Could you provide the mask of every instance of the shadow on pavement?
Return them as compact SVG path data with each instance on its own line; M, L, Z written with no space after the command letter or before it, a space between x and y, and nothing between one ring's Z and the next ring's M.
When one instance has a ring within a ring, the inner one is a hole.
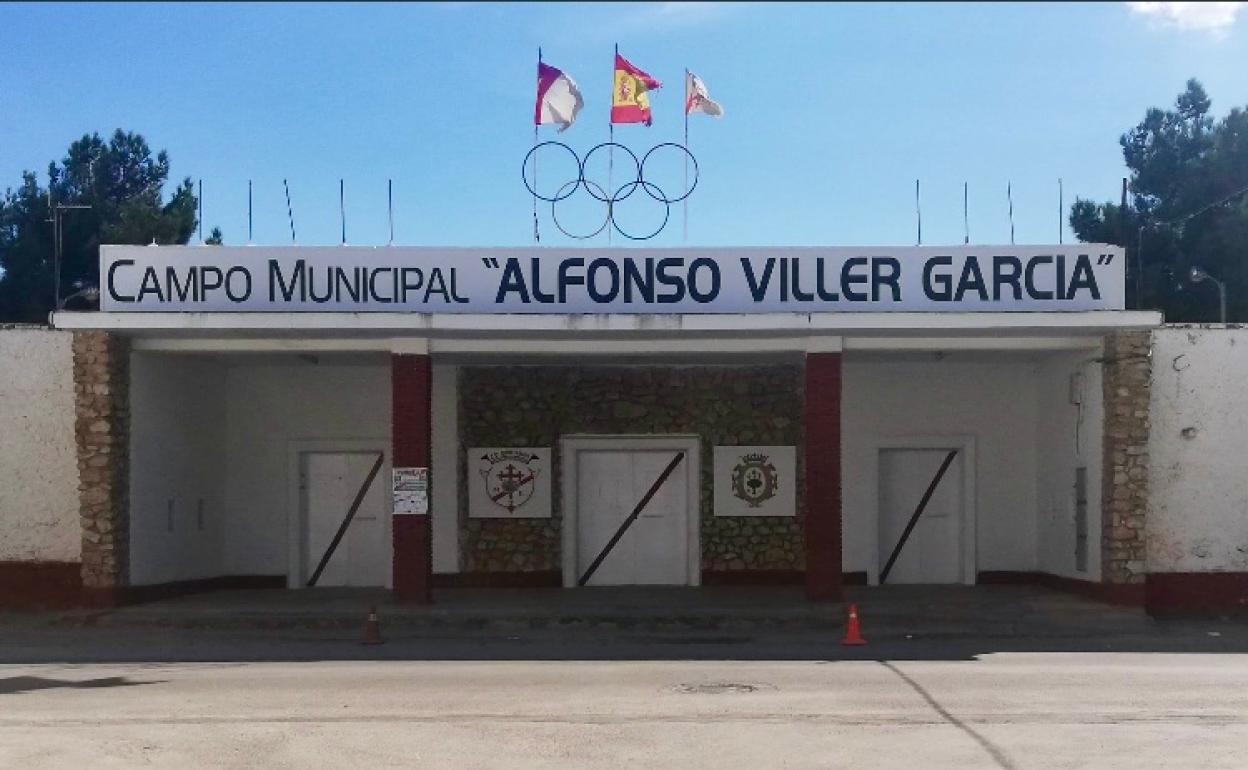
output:
M14 676L16 677L0 678L0 695L11 695L51 689L91 689L127 687L159 683L146 681L133 681L123 677L108 677L84 680L75 680L57 679L33 676Z
M842 647L845 605L808 603L797 588L470 590L441 591L434 605L398 605L383 591L333 589L215 592L106 611L47 613L0 623L0 663L321 661L398 660L459 661L749 660L840 661L975 660L994 653L1248 653L1248 624L1238 620L1156 620L1137 608L1107 605L1043 588L1013 586L852 588L848 598L857 603L866 647ZM378 606L384 645L362 646L366 608Z

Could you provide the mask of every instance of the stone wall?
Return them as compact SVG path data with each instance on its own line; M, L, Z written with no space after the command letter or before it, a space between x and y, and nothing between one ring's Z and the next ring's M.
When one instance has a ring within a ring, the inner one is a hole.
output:
M106 595L108 591L128 584L129 508L128 488L129 444L129 345L124 339L102 332L75 332L73 343L75 408L75 432L77 443L80 513L82 529L82 579L84 588Z
M559 438L566 434L698 434L702 439L701 545L703 570L799 570L803 568L802 537L801 452L798 467L798 518L747 517L719 518L713 517L713 446L718 445L801 445L802 383L800 366L754 367L463 367L459 373L461 561L466 572L560 570L562 509L560 475ZM467 473L463 450L473 446L553 446L553 517L549 519L467 519Z
M1146 578L1146 514L1148 503L1151 359L1152 336L1148 331L1108 334L1105 339L1105 359L1103 369L1103 391L1105 423L1102 512L1102 578L1105 583L1124 585L1142 585Z

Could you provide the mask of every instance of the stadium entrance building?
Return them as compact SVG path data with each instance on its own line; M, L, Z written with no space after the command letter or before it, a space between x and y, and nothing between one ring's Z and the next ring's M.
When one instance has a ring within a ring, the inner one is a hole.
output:
M1125 597L1142 584L1143 532L1127 525L1138 500L1134 459L1147 416L1147 331L1161 322L1157 312L1124 311L1124 257L1116 246L746 249L532 249L103 247L101 312L57 312L54 326L74 331L85 584L101 592L230 584L386 586L405 599L427 602L438 585L566 586L803 583L810 598L838 598L845 583L965 583L1037 579Z

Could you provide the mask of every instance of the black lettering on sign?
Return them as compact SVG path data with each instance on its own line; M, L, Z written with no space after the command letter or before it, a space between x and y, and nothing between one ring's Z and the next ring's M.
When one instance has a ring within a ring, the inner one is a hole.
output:
M891 291L891 301L898 303L901 299L901 291L899 283L901 269L900 262L892 257L876 257L872 259L871 284L871 301L879 301L881 287L888 287Z
M977 258L972 255L966 258L957 287L954 299L958 302L962 302L967 292L973 290L979 296L975 297L983 301L987 300L987 292L979 266Z
M590 299L597 303L605 304L614 301L620 292L620 275L618 267L613 260L606 258L599 258L592 261L588 267L585 282ZM599 288L600 277L605 274L608 284L605 291ZM625 265L631 264L632 260L626 260Z
M556 298L554 294L543 292L540 283L540 258L531 258L531 280L533 297L535 301L546 304L550 304L555 302Z
M816 261L816 293L821 300L827 302L837 302L839 298L838 292L829 290L825 278L825 260L819 257Z
M654 292L655 270L653 258L646 258L644 262L645 266L645 274L639 272L634 260L630 259L625 261L623 282L624 300L627 304L633 302L633 293L634 287L644 304L654 302Z
M279 291L284 302L293 302L296 290L299 292L299 301L306 301L306 290L303 279L306 264L304 259L295 260L294 270L291 275L289 285L283 279L280 262L273 258L269 262L269 302L275 302Z
M1022 275L1022 263L1017 257L1006 255L993 256L993 301L1000 301L1003 287L1008 287L1012 289L1011 295L1013 300L1021 300L1023 291L1019 281Z
M1028 296L1032 299L1052 300L1055 294L1051 291L1039 289L1036 284L1035 277L1035 271L1041 265L1053 263L1053 257L1048 255L1037 255L1028 260L1025 269L1025 285Z
M110 297L113 301L122 302L136 302L134 295L122 295L117 293L115 286L115 275L117 270L123 266L134 266L134 260L122 259L113 262L109 267L107 273L107 288Z
M581 274L575 274L571 272L573 268L583 268L584 260L580 258L569 258L561 261L558 270L558 300L561 304L567 302L567 290L569 286L585 285L585 276ZM535 265L534 272L538 270Z
M775 258L767 258L761 277L756 277L751 259L743 257L740 261L745 274L748 289L754 302L763 302L766 296L768 286L775 263Z
M721 281L718 263L708 258L696 258L690 265L688 275L688 289L689 295L694 301L705 304L715 300L720 290ZM700 285L699 272L710 275L704 280L708 285L704 287Z
M501 305L506 303L508 294L514 292L518 295L519 301L524 304L529 304L530 298L523 272L516 258L508 258L504 267L504 271L496 294L495 303Z
M424 287L424 276L423 271L419 268L404 267L400 269L400 288L399 295L401 304L407 304L409 300L408 296L410 291L412 293L418 292Z
M252 280L250 272L243 266L233 266L226 273L225 287L227 296L233 303L241 303L246 301L250 296L252 288Z
M923 290L928 299L937 302L951 302L953 289L951 276L946 273L936 273L935 270L939 267L947 267L952 266L952 256L934 256L925 261L923 272Z
M864 257L852 257L844 261L841 272L841 290L846 300L857 302L866 301L869 295L865 292L853 289L854 284L868 284L869 276L865 274L859 274L855 272L856 268L860 268L868 265L868 260Z
M667 270L682 267L684 263L683 258L667 257L659 260L657 267L657 282L674 290L670 293L658 295L658 302L665 304L678 303L685 297L685 287L684 282L679 275L671 275Z
M1076 263L1071 277L1071 281L1067 292L1066 299L1074 299L1077 291L1086 289L1093 300L1099 300L1101 296L1089 256L1085 254L1079 254L1076 259Z

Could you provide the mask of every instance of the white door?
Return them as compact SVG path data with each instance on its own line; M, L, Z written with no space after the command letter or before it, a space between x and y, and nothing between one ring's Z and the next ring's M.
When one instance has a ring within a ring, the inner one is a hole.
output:
M961 581L961 532L963 517L961 497L961 454L958 454L945 472L887 577L886 584L927 583L957 583ZM881 572L928 487L951 449L884 449L879 455L880 545L879 565Z
M688 581L688 476L690 464L687 456L663 483L639 516L592 576L587 585L686 585ZM675 449L629 451L609 450L580 450L575 453L577 465L577 579L585 572L677 453Z
M303 584L312 575L345 518L355 497L378 457L374 453L306 452L301 454L300 483L305 534ZM348 529L317 581L316 586L384 586L389 566L387 542L389 516L386 504L384 474L379 470Z

